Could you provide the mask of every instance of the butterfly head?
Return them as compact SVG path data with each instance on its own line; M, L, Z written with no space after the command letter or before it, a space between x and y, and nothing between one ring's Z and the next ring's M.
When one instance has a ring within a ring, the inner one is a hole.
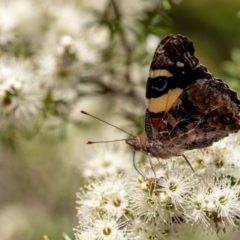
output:
M126 143L130 145L135 151L139 151L149 156L156 157L165 157L165 155L162 143L158 141L153 141L149 142L146 132L143 132L143 133L130 139L126 140Z
M126 140L126 143L130 145L135 151L140 151L146 154L150 153L149 152L149 149L150 145L147 137L146 132L144 132L138 136L136 136L130 139Z

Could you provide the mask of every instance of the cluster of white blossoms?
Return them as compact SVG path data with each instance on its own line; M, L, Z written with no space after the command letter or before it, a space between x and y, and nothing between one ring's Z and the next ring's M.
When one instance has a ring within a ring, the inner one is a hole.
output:
M129 171L136 175L137 173L134 169L133 165L131 161L129 161L132 157L130 150L129 153L131 154L126 154L122 149L112 145L95 145L91 150L87 151L86 162L85 160L82 166L81 164L81 172L84 178L89 179L89 178L93 179L102 177L110 175L114 175L120 173Z
M89 70L99 59L99 49L105 48L108 41L107 29L88 24L94 19L91 14L85 10L88 9L84 2L69 1L65 4L61 0L50 2L45 1L37 3L26 0L20 0L18 1L5 1L1 3L0 16L0 52L1 56L0 61L0 79L1 129L8 127L18 128L24 126L26 131L32 129L36 124L36 120L40 118L40 122L47 117L50 122L53 116L64 120L79 121L80 115L78 109L78 116L74 118L71 114L76 108L76 104L80 101L83 96L84 86L81 82L82 78L87 75L92 74Z
M227 234L234 229L238 231L240 224L240 195L239 174L240 170L239 163L239 148L240 134L233 134L210 147L202 150L197 150L191 151L186 154L189 161L191 162L196 173L193 172L185 161L179 157L162 161L155 160L149 168L149 163L145 165L139 165L139 170L143 173L138 178L134 177L126 172L123 174L114 174L105 178L100 174L98 179L96 173L95 180L90 181L77 195L79 225L75 232L76 240L92 239L111 240L122 239L141 240L152 239L174 239L183 237L193 232L200 231L206 234L218 235Z
M33 125L35 123L40 111L43 107L43 100L45 95L45 91L42 86L42 79L34 74L32 67L28 62L24 61L17 60L13 58L9 57L0 58L0 114L1 118L0 122L1 130L5 129L9 127L29 127L29 124Z

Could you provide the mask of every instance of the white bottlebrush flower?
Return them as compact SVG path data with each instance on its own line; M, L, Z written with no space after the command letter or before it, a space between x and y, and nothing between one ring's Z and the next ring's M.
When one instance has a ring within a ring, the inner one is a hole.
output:
M109 177L101 181L94 182L84 188L81 192L77 194L78 198L77 202L80 206L78 208L78 212L79 220L80 222L82 217L86 216L85 212L88 212L88 215L94 217L103 213L105 213L111 216L119 218L125 216L125 212L128 208L130 203L128 197L128 183L126 178L122 175L118 175L114 177Z
M123 217L121 216L125 214L124 211L128 208L129 204L129 200L127 195L127 191L124 189L123 189L118 192L119 193L114 193L106 197L106 204L104 205L104 209L108 212L112 212L112 215L117 217L118 218Z
M79 81L79 76L84 73L86 65L95 64L95 72L96 70L96 63L99 59L98 50L104 48L108 42L108 36L109 34L107 28L93 26L90 24L93 20L92 15L82 11L82 7L83 3L74 1L66 4L49 4L46 9L45 13L51 21L49 21L47 30L42 41L42 46L37 60L40 67L41 72L51 76L56 85L61 75L67 82L72 82L73 75L75 76L74 83L76 87L76 81Z
M203 226L203 229L209 226L209 220L205 212L206 210L211 208L212 210L212 203L209 203L208 197L206 194L206 190L203 185L202 189L200 186L196 194L194 194L190 200L190 202L192 206L192 210L190 214L187 216L191 219L188 221L194 224ZM207 206L208 204L208 208Z
M74 104L78 98L78 78L80 73L79 70L79 63L78 63L74 40L68 35L64 35L57 41L59 42L52 44L47 44L46 40L42 42L46 43L46 48L40 52L37 56L36 60L38 67L38 73L44 80L44 86L50 90L50 100L53 107L53 111L57 111L59 114L63 114L68 115L71 111Z
M175 166L171 164L169 165L157 164L159 165L154 166L154 173L155 177L150 176L150 178L146 177L144 180L139 180L139 184L137 188L133 185L132 191L130 195L132 204L132 208L134 209L136 215L143 220L146 224L153 223L157 228L159 232L167 227L166 226L170 227L177 223L181 222L185 211L189 210L189 205L188 196L193 193L194 178L193 178L192 174L181 172L177 173L178 171L178 165ZM144 229L148 229L147 224Z
M40 51L36 59L37 64L39 69L39 74L45 79L45 83L51 91L51 99L56 105L57 111L66 115L70 115L71 112L75 103L79 100L80 92L84 91L86 86L80 83L81 76L85 76L87 69L86 71L85 63L89 64L91 61L95 62L96 58L97 51L89 47L88 41L82 38L65 34L58 37L56 35L51 41L47 38L43 43L44 45L42 51ZM82 35L85 35L85 33L82 29Z
M78 240L85 240L94 239L94 236L92 232L91 233L91 229L86 229L86 231L79 231L77 228L75 231L75 239Z
M127 217L129 209L130 202L128 198L128 188L129 183L123 175L119 175L114 177L110 177L110 176L105 179L100 181L94 182L87 186L77 195L78 199L77 203L79 204L78 211L79 224L79 228L77 232L78 239L85 239L86 232L90 232L94 238L91 239L124 239L125 233L124 226L126 225Z
M207 176L211 178L213 174L218 175L231 175L237 178L240 177L239 171L237 170L240 166L239 156L240 150L239 139L240 141L240 133L235 133L237 134L232 134L225 138L215 143L211 146L207 148L203 149L190 151L185 154L190 162L194 170L200 175L205 177Z
M40 13L41 5L40 3L37 4L32 1L24 0L19 0L17 1L1 1L0 16L0 45L4 45L10 42L14 45L14 41L21 41L21 40L30 42L36 46L41 38L42 29L44 18L42 18Z
M49 76L51 82L48 84L60 85L65 82L69 83L73 82L72 75L78 73L76 71L77 67L76 65L78 58L78 54L76 48L76 41L69 35L61 35L56 41L50 42L48 40L44 41L43 49L37 56L36 60L39 67L40 74L45 76ZM76 83L76 75L74 79Z
M88 14L82 10L83 3L74 1L62 4L57 2L47 4L47 6L43 12L48 20L47 27L44 34L41 39L41 45L35 56L35 61L38 68L38 72L45 80L45 85L52 91L49 91L50 107L52 111L71 119L76 105L79 101L79 97L81 97L87 92L92 92L95 85L85 84L81 82L84 77L89 76L89 70L94 67L94 74L98 77L100 76L103 70L102 62L100 62L100 56L99 51L105 47L108 42L108 33L107 28L99 27L100 28L93 27L89 23L93 20L91 14Z
M185 155L191 164L193 168L199 175L203 175L209 172L212 165L213 159L212 159L213 157L209 150L203 149L199 150L195 150L185 153ZM182 159L183 164L186 163L184 159Z
M33 70L29 63L14 59L5 57L0 59L0 101L1 107L0 111L1 119L1 127L12 126L16 127L21 126L29 127L33 125L40 112L43 105L43 102L45 91L42 87L42 82L40 78L34 74Z
M156 35L152 34L149 34L146 39L146 46L147 50L151 55L154 50L155 52L156 47L159 43L160 42L160 38Z
M235 225L235 221L240 218L240 203L239 199L240 187L236 184L232 186L230 181L227 179L228 180L221 179L220 183L217 182L211 190L210 198L213 199L216 206L217 212L217 216L220 221L218 222L222 222L225 226L231 225L233 226Z
M74 45L74 49L72 49L76 58L82 63L93 63L96 61L97 57L96 47L93 49L94 44L99 42L95 39L104 39L105 41L100 41L100 45L104 43L106 44L106 39L104 31L96 31L96 28L94 32L92 27L89 27L89 23L92 19L91 15L86 13L82 10L80 1L74 3L49 5L51 6L47 8L47 14L52 20L48 26L48 30L45 35L45 39L43 42L43 48L46 49L46 53L51 52L51 48L54 52L57 48L59 54L59 49L65 45L66 45L66 35L71 41L71 45ZM71 24L68 23L71 22Z
M102 218L89 219L85 219L84 223L79 227L83 229L83 231L82 232L80 228L75 235L77 240L93 239L106 240L127 240L129 239L125 237L125 231L122 225L122 223L118 223L120 222L114 218L106 216Z
M82 173L85 178L97 178L105 176L110 174L114 174L122 172L129 172L135 174L136 174L136 172L133 167L131 154L125 153L128 152L120 148L117 149L108 145L109 146L104 146L100 145L102 146L94 146L88 153L88 160L84 162L83 172Z
M187 234L185 228L184 224L177 224L173 225L167 224L159 226L156 222L148 222L144 221L139 218L136 219L128 223L128 239L135 240L144 240L148 239L155 240L163 239L168 240L183 239L187 239L182 237Z
M164 193L167 197L171 199L171 201L175 206L177 208L182 205L186 204L186 196L190 194L193 188L194 183L196 182L196 178L193 174L189 175L189 172L186 171L186 175L185 176L184 172L180 172L178 168L174 168L169 170L165 176L161 178L157 181L156 192Z
M63 34L68 34L73 36L77 36L84 27L85 25L89 20L90 16L81 10L81 2L72 1L67 3L56 2L46 6L46 14L52 21L48 31L48 32L51 36L52 34L58 37Z
M160 193L159 189L152 189L155 184L151 179L146 180L146 188L142 187L144 184L138 184L125 175L114 177L108 177L103 180L93 182L78 194L78 208L79 228L77 232L78 239L85 239L89 232L93 238L100 239L119 239L119 235L123 239L143 240L146 239L160 239L158 238L173 239L183 233L178 228L178 227L182 220L181 215L183 214L180 210L174 209L174 204L168 198L168 201L164 201L159 197ZM106 233L111 233L111 236L105 236ZM109 228L109 232L105 230ZM179 185L184 184L180 182ZM187 193L183 191L182 194Z
M192 219L188 220L198 225L202 226L203 230L208 231L211 229L211 232L218 232L223 231L224 233L229 226L237 227L240 217L240 206L239 195L240 189L238 185L232 185L229 179L224 177L220 179L215 178L212 182L212 184L208 183L209 184L202 183L197 190L195 195L192 195L192 199L190 201L193 207L193 210L188 216Z
M200 153L200 157L204 156L208 164L203 164L200 169L201 174L194 174L188 164L180 157L178 157L166 160L161 163L157 160L152 159L150 168L149 162L139 168L142 174L139 179L130 179L129 175L123 175L120 177L108 177L98 181L96 180L86 187L85 191L78 195L78 202L80 206L78 209L79 223L82 235L91 229L81 228L81 226L85 226L83 220L85 216L93 222L97 219L107 222L112 217L122 226L121 230L124 230L124 237L135 240L154 239L173 239L180 238L193 230L202 230L206 233L217 234L226 233L230 229L234 228L237 229L240 224L240 202L239 198L240 188L238 185L239 179L235 176L231 175L232 169L226 158L225 170L218 171L218 167L214 164L216 156L223 156L226 151L235 151L239 141L239 134L230 137L222 142L216 143L211 147L199 151L195 150L187 153L188 160L193 160L197 158L197 153ZM235 171L240 171L238 164L234 164ZM213 170L211 175L208 168ZM224 175L223 172L228 172L228 175ZM208 154L208 158L204 155Z

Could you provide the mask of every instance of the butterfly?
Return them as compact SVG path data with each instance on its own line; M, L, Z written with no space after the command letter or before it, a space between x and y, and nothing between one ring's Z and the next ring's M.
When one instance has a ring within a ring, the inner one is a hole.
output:
M230 133L237 132L240 128L240 101L237 96L236 92L230 89L228 85L221 80L213 76L199 61L195 54L195 49L192 41L186 37L181 35L168 35L161 40L157 47L150 68L146 88L146 106L145 131L141 134L125 141L136 151L141 151L149 156L163 159L181 155L188 150L204 148L225 137Z

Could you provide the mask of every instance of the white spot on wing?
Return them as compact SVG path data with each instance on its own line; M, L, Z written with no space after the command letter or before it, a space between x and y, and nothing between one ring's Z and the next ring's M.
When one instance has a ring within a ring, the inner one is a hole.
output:
M177 67L183 67L184 65L184 63L178 61L177 64L176 62Z

